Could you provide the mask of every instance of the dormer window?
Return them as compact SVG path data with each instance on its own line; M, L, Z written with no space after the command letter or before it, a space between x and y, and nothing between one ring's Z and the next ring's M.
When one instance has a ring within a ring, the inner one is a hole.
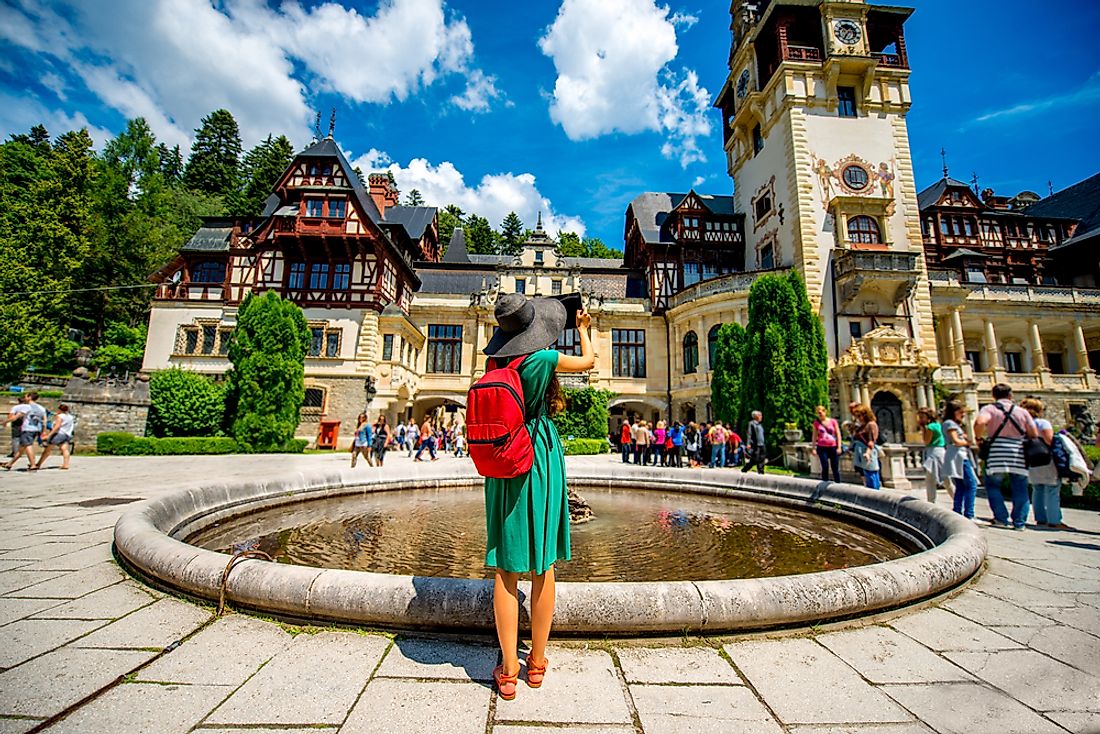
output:
M306 214L307 217L323 217L323 199L308 198L305 200Z

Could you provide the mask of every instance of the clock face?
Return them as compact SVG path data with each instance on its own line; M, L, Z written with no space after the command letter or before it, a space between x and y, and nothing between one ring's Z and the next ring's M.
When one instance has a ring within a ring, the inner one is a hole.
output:
M860 39L862 34L860 25L856 22L851 20L837 20L834 24L834 36L841 42L847 45L855 45Z
M747 95L750 78L749 70L745 69L740 76L737 85L736 93L738 98L743 98Z

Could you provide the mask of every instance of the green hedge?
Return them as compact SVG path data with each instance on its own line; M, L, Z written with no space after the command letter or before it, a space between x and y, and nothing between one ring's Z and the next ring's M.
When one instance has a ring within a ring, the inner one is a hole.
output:
M605 439L581 438L575 438L571 440L563 438L562 442L565 455L592 455L605 454L609 452L609 442Z
M41 389L36 391L40 399L45 398L53 399L54 398L62 398L64 394L63 390ZM13 398L18 397L35 390L31 389L27 389L21 392L5 391L6 397Z
M97 453L107 455L136 456L163 455L211 455L241 453L246 453L233 438L225 437L180 437L158 438L137 437L128 433L104 433L97 436ZM309 442L303 439L292 439L279 453L302 453Z

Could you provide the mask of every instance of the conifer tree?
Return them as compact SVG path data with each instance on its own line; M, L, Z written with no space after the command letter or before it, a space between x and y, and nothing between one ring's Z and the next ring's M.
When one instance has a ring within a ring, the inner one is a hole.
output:
M501 225L499 240L500 246L500 254L513 255L518 255L522 249L526 231L523 222L513 210L506 216Z
M408 206L423 206L425 202L420 190L413 188L407 195L405 204Z
M236 207L236 213L245 216L257 216L262 213L265 201L272 192L279 178L286 170L293 159L293 148L289 140L282 135L275 139L269 134L267 138L246 153L242 161L241 176L243 183L243 190Z
M163 142L157 145L157 152L160 162L160 171L166 183L173 186L179 183L182 178L184 167L183 157L178 144L169 149L167 145Z
M745 329L737 323L730 323L720 326L712 366L712 406L716 418L734 427L746 425L748 416L742 408L741 402L742 380L746 335Z
M497 235L491 227L487 219L472 213L467 219L464 226L464 230L467 244L468 252L472 254L498 254Z
M463 226L465 214L462 209L451 203L438 212L438 222L439 234L441 246L445 249L449 243L453 234L455 228Z
M219 195L225 198L233 197L240 189L240 159L242 148L237 122L230 112L220 108L201 120L201 126L196 130L196 136L184 174L184 183L192 190Z

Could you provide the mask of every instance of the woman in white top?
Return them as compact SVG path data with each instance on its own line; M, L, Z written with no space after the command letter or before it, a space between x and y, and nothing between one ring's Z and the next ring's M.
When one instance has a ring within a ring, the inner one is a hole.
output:
M974 469L974 459L970 450L971 442L965 431L966 406L958 401L948 401L945 408L942 429L945 441L945 451L942 471L944 476L952 480L955 486L953 505L953 511L972 520L975 515L975 501L977 489L977 478Z
M60 404L54 418L52 428L44 437L46 445L35 466L36 470L41 468L45 460L50 454L54 446L59 447L62 455L63 463L61 469L66 470L70 469L70 448L72 441L75 420L67 404Z
M1060 503L1061 480L1058 475L1053 459L1047 465L1028 468L1029 481L1032 486L1032 502L1036 524L1041 527L1051 527L1059 529L1073 529L1062 521L1062 514ZM1028 411L1034 419L1038 430L1039 438L1051 448L1055 439L1052 424L1042 417L1045 407L1041 400L1034 398L1025 398L1019 406Z

